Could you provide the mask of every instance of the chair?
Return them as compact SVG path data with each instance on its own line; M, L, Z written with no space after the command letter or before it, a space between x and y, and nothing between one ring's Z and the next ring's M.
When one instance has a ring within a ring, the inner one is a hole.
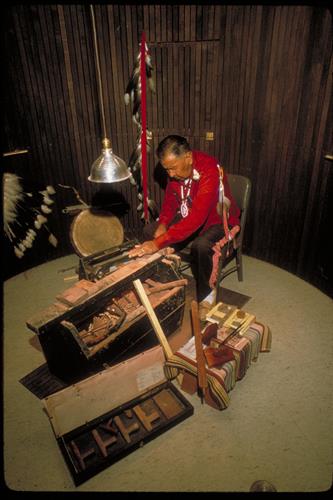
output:
M241 209L240 222L241 228L232 243L232 252L226 257L226 247L222 248L221 256L219 260L216 283L215 287L218 300L218 293L222 280L232 272L237 271L238 279L239 281L243 281L242 248L244 232L248 209L251 191L251 183L250 179L244 176L233 174L228 174L228 180L231 192L237 205ZM179 253L182 259L183 263L180 269L183 272L190 267L189 261L190 249L190 244L186 248ZM234 259L236 263L231 267L227 267Z
M217 274L216 287L217 297L218 299L218 293L222 280L231 273L237 271L238 280L243 282L242 247L245 227L249 203L251 191L251 180L245 176L233 174L228 174L228 180L231 192L237 205L241 209L240 222L240 226L241 228L239 232L235 237L233 244L233 249L231 253L228 257L224 256L226 252L223 252L219 261L219 266ZM236 263L231 267L227 267L234 259Z

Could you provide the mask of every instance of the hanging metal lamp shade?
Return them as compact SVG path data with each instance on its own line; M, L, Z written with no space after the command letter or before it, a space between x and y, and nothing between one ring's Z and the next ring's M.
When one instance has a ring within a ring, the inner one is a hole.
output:
M92 182L101 183L112 183L124 181L130 177L130 173L124 160L115 155L112 150L110 140L105 137L102 141L102 147L101 155L93 162L88 180Z
M101 183L114 183L123 181L129 178L131 174L124 160L115 155L112 150L110 141L106 135L106 126L103 96L99 56L96 31L94 11L93 7L91 4L90 7L94 39L95 59L98 81L100 108L104 137L102 141L102 148L101 155L93 162L88 180L92 182Z

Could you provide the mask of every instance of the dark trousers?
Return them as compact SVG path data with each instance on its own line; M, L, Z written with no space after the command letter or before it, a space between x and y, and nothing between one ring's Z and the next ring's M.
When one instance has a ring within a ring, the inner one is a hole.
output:
M213 252L212 248L216 242L223 238L224 234L223 224L216 224L207 229L203 234L199 235L199 230L190 237L188 239L170 246L175 249L176 252L179 252L191 243L190 262L192 273L196 281L196 287L197 301L200 302L211 292L209 281L212 270L212 260ZM159 224L158 222L154 222L145 226L143 232L144 240L152 240L154 237L154 232Z

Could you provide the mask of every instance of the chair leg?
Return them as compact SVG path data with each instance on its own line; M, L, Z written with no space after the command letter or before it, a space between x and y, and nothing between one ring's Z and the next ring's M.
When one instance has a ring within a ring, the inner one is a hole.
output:
M243 281L243 274L242 257L242 253L241 248L238 248L236 252L236 258L238 281Z
M223 276L223 260L224 256L223 251L222 249L222 253L219 259L218 265L218 269L216 278L215 293L216 303L218 303L220 299L221 289L220 285L221 285L222 280Z

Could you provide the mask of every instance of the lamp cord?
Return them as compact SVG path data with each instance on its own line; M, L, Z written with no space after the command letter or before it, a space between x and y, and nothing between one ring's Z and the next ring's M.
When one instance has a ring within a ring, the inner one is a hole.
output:
M106 138L106 126L104 109L103 98L102 83L101 79L100 62L98 50L97 36L96 33L95 18L93 5L90 5L90 8L92 20L92 24L94 40L95 58L96 67L98 79L99 95L101 111L103 131L104 133L104 138Z

